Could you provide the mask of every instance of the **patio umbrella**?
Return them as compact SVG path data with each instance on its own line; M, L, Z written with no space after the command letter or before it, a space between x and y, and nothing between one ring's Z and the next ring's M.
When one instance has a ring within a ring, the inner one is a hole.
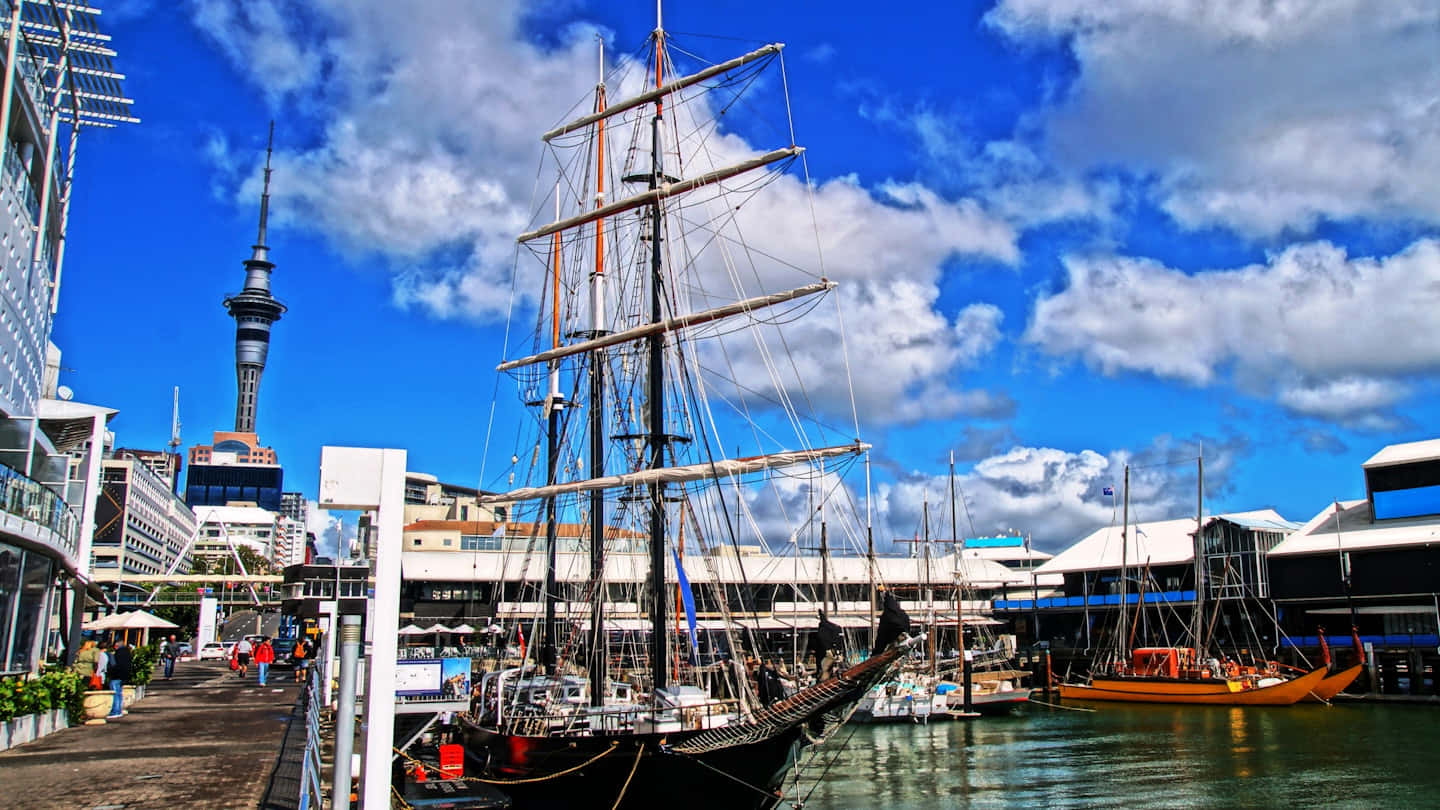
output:
M426 633L449 633L453 631L442 624L437 623L423 630Z
M423 635L430 631L421 628L413 624L409 624L398 631L398 635L405 636Z
M83 625L83 629L112 631L119 630L126 631L127 639L131 630L140 630L143 643L150 629L156 629L177 628L177 624L170 622L143 610L136 610L124 613L112 614Z
M503 627L495 623L491 623L482 631L488 634L500 634L505 632Z
M451 629L450 632L458 634L471 634L475 632L474 628L468 624L462 624Z

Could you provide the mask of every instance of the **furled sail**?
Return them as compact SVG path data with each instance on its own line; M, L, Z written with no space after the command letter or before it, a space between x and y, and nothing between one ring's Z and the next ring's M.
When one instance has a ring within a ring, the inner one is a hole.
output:
M665 96L756 60L780 52L784 47L782 43L773 43L743 55L675 80L662 86L578 119L542 135L542 140L547 142L558 136L581 129L595 122L659 99Z
M550 349L531 356L504 362L497 366L497 371L505 371L588 352L655 334L673 331L710 322L734 315L763 308L832 289L837 286L835 282L823 278L820 282L781 292L751 298L703 311L674 317L580 342Z
M621 200L522 234L516 239L520 244L643 206L652 205L668 198L745 173L752 170L784 159L796 157L805 150L799 146L791 146L772 151L736 164L711 171L690 179L667 183Z
M562 495L604 489L644 486L654 483L683 483L691 481L735 476L824 459L857 454L868 451L872 445L858 441L849 444L793 451L786 451L764 455L679 466L658 468L546 486L524 488L502 493L482 495L478 500L482 504L498 504L542 499Z

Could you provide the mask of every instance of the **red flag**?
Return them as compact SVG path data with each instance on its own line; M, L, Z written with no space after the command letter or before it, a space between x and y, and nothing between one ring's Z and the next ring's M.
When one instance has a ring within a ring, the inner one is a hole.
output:
M523 663L526 657L526 642L523 630L523 622L517 622L517 632L519 640L520 658Z

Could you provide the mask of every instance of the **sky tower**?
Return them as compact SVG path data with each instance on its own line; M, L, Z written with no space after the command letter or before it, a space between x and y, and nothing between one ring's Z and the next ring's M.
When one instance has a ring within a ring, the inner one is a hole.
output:
M243 262L247 271L243 290L224 299L224 305L236 322L235 354L236 358L237 394L234 431L240 433L255 433L259 383L267 361L271 326L286 311L286 307L272 296L270 289L270 276L275 265L269 261L266 237L274 121L270 125L257 239L252 249L252 256Z

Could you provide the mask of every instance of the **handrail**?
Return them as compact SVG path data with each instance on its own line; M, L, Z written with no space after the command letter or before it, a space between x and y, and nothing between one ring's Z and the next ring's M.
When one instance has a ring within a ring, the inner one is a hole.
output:
M60 537L62 549L73 555L76 551L78 538L78 518L62 498L44 485L7 466L0 464L0 510L33 522L49 529Z

